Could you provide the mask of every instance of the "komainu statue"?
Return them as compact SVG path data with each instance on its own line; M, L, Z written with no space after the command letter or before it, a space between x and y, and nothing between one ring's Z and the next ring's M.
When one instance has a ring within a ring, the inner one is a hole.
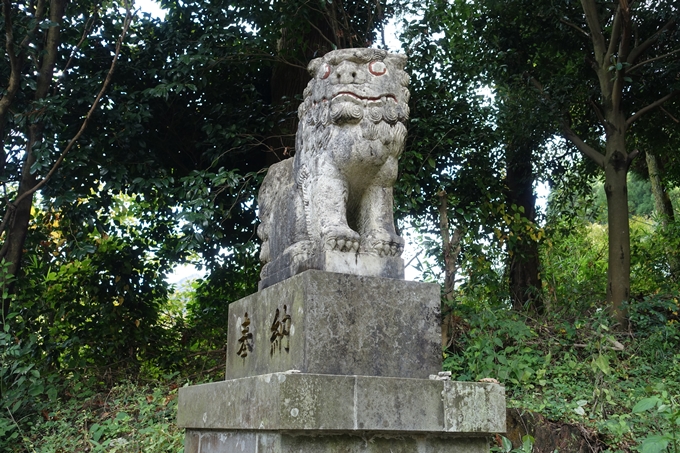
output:
M271 166L263 182L258 196L260 221L257 234L263 242L260 256L263 266L260 285L261 289L305 270L316 269L354 274L403 278L403 262L400 257L404 242L395 232L393 216L393 186L398 173L397 160L402 152L407 130L409 92L407 88L409 77L404 71L406 57L375 49L344 49L333 51L310 62L308 69L313 77L304 91L304 101L298 109L299 123L296 138L295 156Z

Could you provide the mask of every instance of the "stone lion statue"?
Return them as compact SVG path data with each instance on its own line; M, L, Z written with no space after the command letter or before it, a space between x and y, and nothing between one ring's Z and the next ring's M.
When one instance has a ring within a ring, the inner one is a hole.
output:
M394 262L402 253L404 243L394 230L392 189L398 172L397 160L402 152L407 132L405 124L408 118L409 78L404 69L406 57L376 49L344 49L333 51L310 62L308 69L313 77L304 91L304 101L298 108L299 123L296 138L295 156L271 166L258 195L260 221L257 234L263 242L260 257L263 264L260 287L265 287L308 269L316 269L393 277L400 272L403 279L403 261ZM347 268L334 266L333 262L347 263Z

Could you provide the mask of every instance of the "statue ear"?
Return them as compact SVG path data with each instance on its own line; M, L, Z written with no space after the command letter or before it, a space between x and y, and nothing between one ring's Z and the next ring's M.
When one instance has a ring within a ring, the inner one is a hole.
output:
M311 60L307 67L307 69L312 78L316 77L318 69L323 63L323 58L317 58L312 60Z
M407 58L404 54L387 54L385 61L391 65L399 70L403 70L406 64Z

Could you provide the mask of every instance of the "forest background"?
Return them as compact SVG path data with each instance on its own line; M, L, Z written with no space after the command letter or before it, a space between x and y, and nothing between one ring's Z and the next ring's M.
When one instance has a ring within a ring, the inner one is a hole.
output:
M411 120L395 198L397 224L416 243L412 263L424 280L441 282L444 368L460 381L494 377L506 385L509 407L541 414L541 419L578 428L590 451L680 452L680 220L676 220L680 191L680 30L678 5L673 1L545 0L389 0L159 1L166 17L154 18L125 1L2 0L3 58L0 68L0 284L2 303L0 339L0 449L13 452L136 451L181 451L181 433L173 425L176 387L223 377L227 304L255 291L259 277L256 191L269 165L293 154L297 106L307 81L306 62L335 48L375 46L387 49L386 23L400 23L399 50L409 57ZM496 437L497 451L548 451L532 437ZM167 275L184 262L202 268L204 276L181 285L168 284ZM535 187L549 186L547 205L537 207Z

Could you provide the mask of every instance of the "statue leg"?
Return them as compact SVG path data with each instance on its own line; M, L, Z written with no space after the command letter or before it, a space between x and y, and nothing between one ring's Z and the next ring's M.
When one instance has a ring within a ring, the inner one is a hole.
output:
M313 185L313 191L310 195L310 219L315 225L317 234L320 239L323 250L334 250L346 252L356 252L359 247L360 235L348 226L347 219L347 210L348 190L347 183L340 175L322 172Z
M393 185L396 178L397 166L396 157L385 163L373 182L364 192L358 212L361 237L362 237L361 246L362 251L383 256L400 256L403 250L404 240L396 234L394 225L393 202Z

